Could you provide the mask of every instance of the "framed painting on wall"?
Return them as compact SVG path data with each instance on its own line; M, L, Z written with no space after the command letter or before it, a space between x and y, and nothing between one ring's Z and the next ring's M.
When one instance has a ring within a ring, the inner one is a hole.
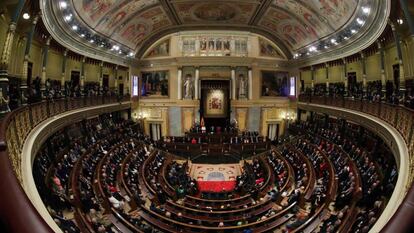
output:
M141 75L141 96L146 97L168 97L169 95L169 72L167 71L152 71L150 72L142 72Z
M210 89L205 92L204 109L204 115L205 117L214 118L219 118L226 117L227 113L227 95L223 90L219 89Z
M262 71L261 73L262 77L261 84L262 88L261 89L261 96L264 97L285 97L289 95L289 89L288 74L287 72L277 71Z

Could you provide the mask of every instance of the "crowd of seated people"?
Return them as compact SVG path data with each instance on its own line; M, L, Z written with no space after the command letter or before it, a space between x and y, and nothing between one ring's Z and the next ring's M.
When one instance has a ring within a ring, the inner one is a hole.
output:
M116 232L120 231L110 214L134 231L151 232L167 231L184 227L183 231L194 232L206 227L213 229L235 227L237 233L243 230L254 233L256 229L278 228L283 231L300 231L306 227L313 228L317 226L319 232L336 232L348 221L352 221L352 230L356 232L367 232L379 217L392 191L397 178L396 166L388 157L393 156L381 147L381 142L373 140L378 144L366 146L371 140L367 137L358 137L352 132L344 131L340 121L331 123L320 124L320 120L290 124L301 132L302 136L287 138L271 151L253 158L251 162L244 162L243 172L236 180L236 198L227 204L226 200L214 200L219 203L204 204L202 200L207 197L202 196L196 206L187 204L187 195L194 195L198 193L195 180L189 178L187 163L174 161L170 155L162 151L154 150L152 141L138 130L137 125L131 122L106 116L95 120L87 120L79 123L82 133L76 137L60 132L49 139L46 147L40 151L35 161L33 174L41 196L56 223L66 232L79 232L83 226L76 217L80 214L86 219L81 221L95 232ZM168 183L173 187L169 192ZM254 137L253 133L244 137ZM209 209L203 206L215 206Z
M150 151L146 145L143 146L138 148L138 150L133 150L131 153L131 158L125 164L125 172L124 170L125 181L128 188L131 193L131 196L136 200L134 201L138 204L142 204L143 202L143 198L144 198L141 192L140 187L139 179L138 178L140 169L144 162L149 156L150 155Z
M264 184L266 176L265 172L261 163L258 159L254 159L251 164L249 162L245 162L242 169L242 174L236 177L236 184L235 191L240 193L242 194L249 193L253 199L257 199L259 192L260 187Z
M127 137L135 138L139 138L135 129L135 124L127 121L119 120L114 120L109 117L103 117L96 122L89 120L77 126L83 131L81 138L72 138L66 133L59 132L50 138L48 146L40 151L35 161L33 173L40 194L50 213L58 225L66 232L79 232L78 226L69 216L68 212L75 212L75 208L80 208L84 214L85 212L88 223L96 232L117 232L112 223L104 218L104 209L94 190L95 180L95 171L100 160L107 155L111 147ZM111 185L115 174L110 168L115 167L110 165L106 167L105 172L109 174L105 180L108 184L106 187L108 191L115 191L115 187ZM110 153L115 156L108 161L117 162L118 160L114 153L121 154L125 148L131 148L135 147L133 141L129 141L124 147ZM74 174L76 163L81 165L78 176ZM72 184L73 180L74 176L79 183ZM113 193L114 198L120 194ZM71 188L77 186L78 191Z
M290 150L288 147L284 146L281 152L282 156L290 163L293 168L295 174L296 187L303 189L309 181L309 169L306 164L296 151Z
M268 153L267 159L269 164L273 170L274 175L278 178L276 179L275 180L275 189L278 193L282 187L282 185L286 183L288 178L288 170L287 166L284 161L280 158L276 158L276 153L273 149L269 155Z
M193 195L197 194L198 190L197 189L196 181L189 176L188 173L188 166L187 162L183 164L173 161L169 166L167 178L167 180L171 186L175 189L176 197L179 199L183 198L187 195Z
M323 122L320 120L301 122L292 126L299 128L299 131L312 133L305 136L313 143L319 146L330 158L335 168L338 179L338 195L335 202L335 206L339 208L348 208L352 199L357 200L357 204L360 209L358 216L359 220L355 222L354 227L359 224L370 224L366 227L355 227L360 232L365 232L376 222L368 219L373 216L378 217L382 210L383 205L378 205L388 198L392 193L397 177L397 171L394 159L390 151L383 144L380 138L373 138L367 139L371 133L367 131L364 135L357 135L364 131L359 130L357 133L349 127L344 129L339 122ZM372 210L375 212L368 215L366 213ZM336 228L330 226L329 229Z
M314 147L301 139L297 139L299 140L295 143L295 147L309 158L316 174L316 182L311 198L313 206L320 206L327 197L327 191L329 179L328 162L324 158L318 148Z

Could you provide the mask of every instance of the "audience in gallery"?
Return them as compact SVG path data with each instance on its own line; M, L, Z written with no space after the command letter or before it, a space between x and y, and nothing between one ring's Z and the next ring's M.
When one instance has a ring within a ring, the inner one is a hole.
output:
M27 91L19 89L19 86L14 84L9 86L8 95L10 96L0 96L0 113L5 113L13 110L27 103L31 104L39 102L43 100L53 101L57 99L67 98L90 97L103 96L107 97L111 96L121 98L121 97L115 88L110 88L106 86L102 86L102 88L98 82L85 82L83 89L81 87L79 83L75 83L73 80L67 81L62 85L59 80L47 79L45 82L44 89L41 88L41 79L37 76L28 85ZM125 96L129 96L129 93L125 93Z
M329 93L326 87L326 83L319 83L314 85L314 89L308 88L305 90L305 94L309 95L322 96L327 96L339 98L341 97L345 97L353 99L362 99L367 100L373 102L384 102L396 105L403 105L409 108L414 109L414 89L413 80L406 80L406 87L404 91L398 91L392 81L387 81L386 83L384 91L380 80L373 81L367 82L366 90L364 90L362 82L355 83L349 84L348 89L345 91L344 83L329 83Z

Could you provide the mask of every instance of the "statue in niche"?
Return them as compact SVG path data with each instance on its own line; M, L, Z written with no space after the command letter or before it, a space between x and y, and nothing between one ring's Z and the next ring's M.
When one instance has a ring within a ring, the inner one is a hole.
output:
M184 83L184 99L191 99L193 98L193 94L192 92L193 88L192 75L190 74L186 74L185 80Z
M246 98L247 87L247 83L246 78L243 74L239 74L239 91L238 96L241 100L242 99Z

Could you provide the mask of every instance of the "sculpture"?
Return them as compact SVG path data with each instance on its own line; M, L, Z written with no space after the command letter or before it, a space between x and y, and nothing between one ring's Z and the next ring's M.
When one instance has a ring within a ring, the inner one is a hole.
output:
M239 90L238 97L241 99L246 98L247 90L246 91L247 87L247 84L246 79L243 74L239 74Z
M193 97L192 91L193 87L192 76L191 74L187 74L185 79L184 86L184 99L192 99Z

